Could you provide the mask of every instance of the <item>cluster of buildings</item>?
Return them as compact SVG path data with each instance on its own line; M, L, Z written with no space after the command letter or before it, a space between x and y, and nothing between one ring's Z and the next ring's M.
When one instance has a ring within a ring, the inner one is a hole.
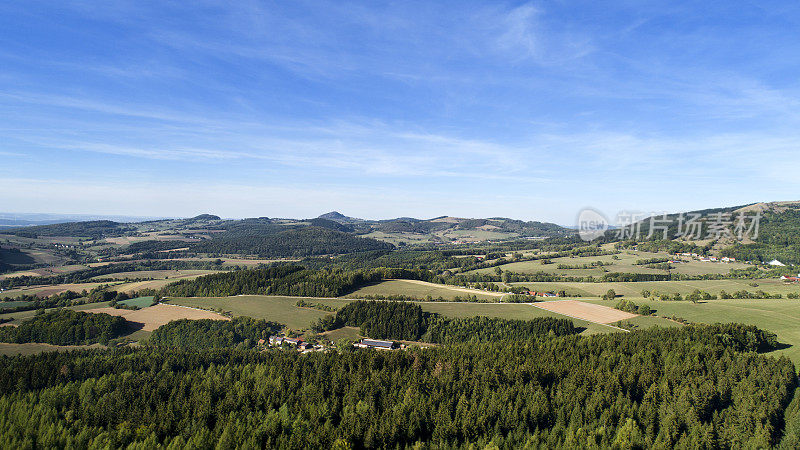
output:
M705 262L721 262L730 263L737 262L736 258L724 257L718 258L714 256L703 256L696 253L680 253L675 256L681 257L685 257ZM671 260L670 263L678 263L683 262L680 260Z
M326 349L322 345L305 342L301 339L282 336L269 336L269 346L279 347L285 344L295 347L298 351L303 352L322 351ZM258 346L263 346L267 343L262 339L258 341Z
M270 336L268 340L269 346L276 347L280 347L285 344L295 348L300 352L305 353L317 351L324 351L328 348L319 344L313 344L309 342L305 342L299 338L294 338L283 336ZM357 348L365 348L381 350L393 350L405 347L393 341L387 341L364 338L352 345ZM263 348L268 343L264 339L260 339L257 344Z
M530 291L530 290L523 293L527 295L537 297L535 296L546 297L558 297L558 295L552 292L546 292Z
M795 283L800 282L800 275L799 273L797 277L791 276L781 276L780 279L788 283Z

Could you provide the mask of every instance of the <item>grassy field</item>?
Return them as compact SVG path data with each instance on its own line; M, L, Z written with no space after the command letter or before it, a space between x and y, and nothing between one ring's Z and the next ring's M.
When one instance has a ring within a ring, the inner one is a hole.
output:
M85 283L65 284L41 286L29 286L3 291L0 296L5 297L17 297L24 294L33 295L47 296L60 293L69 290L79 293L84 290L88 291L102 284L115 284L113 283L106 283L92 282L90 283Z
M269 296L236 296L220 298L170 298L169 303L179 305L227 312L234 316L246 316L274 321L284 324L290 329L299 330L307 329L312 322L331 313L311 308L302 308L295 306L299 298L293 297ZM339 304L346 304L346 299ZM316 303L318 299L310 299Z
M219 271L207 270L150 270L146 271L142 271L120 272L97 276L91 279L94 281L101 281L113 279L128 279L126 280L151 278L156 279L179 279L189 277L194 277L218 272Z
M506 319L529 320L540 317L546 317L567 318L565 316L525 304L516 304L512 303L502 304L460 303L434 302L425 302L420 304L425 311L437 313L447 317L462 318L482 316ZM618 331L610 327L578 319L572 319L575 326L585 328L583 335Z
M525 286L532 290L556 292L563 289L570 295L580 295L584 297L600 297L611 288L619 295L632 298L641 297L642 290L671 294L676 293L687 294L697 289L718 295L722 289L729 293L741 290L753 291L762 290L771 294L780 294L785 295L792 292L800 292L800 285L794 284L788 284L778 279L761 279L757 280L704 280L682 281L630 282L589 283L571 282L514 283L513 285ZM757 286L751 286L751 282L757 284Z
M307 329L311 323L328 314L332 313L311 308L302 308L295 306L299 298L293 297L267 296L236 296L223 298L175 298L168 301L173 304L218 310L229 312L234 316L246 316L270 320L285 324L292 329L298 330ZM527 320L539 317L567 317L528 305L511 303L503 304L436 302L417 302L424 311L442 314L443 316L457 318L481 316ZM575 325L585 329L584 334L590 334L615 331L614 328L573 318ZM306 301L335 308L340 308L356 299L307 298Z
M76 346L58 346L49 344L37 343L25 343L21 344L9 343L0 343L0 356L30 355L48 351L66 351L78 349L97 348L105 348L99 344Z
M636 301L637 304L647 304L660 316L679 316L692 322L709 323L730 323L735 322L754 325L762 329L776 333L780 342L792 346L773 353L777 355L785 355L800 366L800 300L784 299L732 300L713 300L696 304L684 301L677 302L663 301ZM611 302L600 300L591 300L592 303L609 305Z
M620 272L629 273L666 274L670 272L688 275L726 274L732 269L740 269L752 266L741 263L703 262L686 259L683 263L672 264L674 268L670 271L648 268L643 265L634 264L638 261L648 259L674 257L666 253L655 253L636 251L631 250L615 255L594 256L586 257L565 257L552 259L552 264L542 264L541 260L516 262L498 266L503 270L529 274L539 272L569 276L592 276L599 277L606 273ZM598 261L611 265L600 267L593 267L585 269L559 269L558 265L578 266L589 265ZM494 273L495 267L480 269L470 272L479 273Z
M637 316L637 317L621 321L622 323L634 325L636 330L642 330L654 327L660 327L664 328L679 327L683 326L683 325L675 321L666 318L651 316ZM614 325L621 326L620 322L612 324ZM608 302L604 303L608 305Z
M450 229L443 232L434 233L446 240L459 240L467 242L476 242L488 240L494 240L507 239L519 236L519 233L507 232L501 232L489 230L475 229L464 230L454 229Z
M193 279L203 275L199 274L197 275L188 275L172 278L161 279L142 281L135 281L116 285L112 290L115 290L121 292L131 293L145 289L151 289L158 290L171 283L184 279ZM188 270L183 272L189 272Z
M29 270L9 273L8 274L0 275L0 279L22 276L49 276L74 272L88 268L88 265L65 265L63 266L58 266L43 268Z
M127 306L134 306L140 308L150 307L153 301L153 296L147 296L145 297L138 297L131 299L126 300L119 302Z
M25 306L29 304L31 302L23 301L12 301L8 302L4 301L0 303L0 312L4 309L9 309L14 308L20 306Z
M15 324L34 316L37 312L34 310L27 311L24 311L0 314L0 318L11 318L13 323ZM107 307L110 302L100 302L96 303L90 303L68 307L67 309L82 311L87 310ZM52 308L45 310L48 312L59 308Z
M430 236L425 234L405 232L392 233L388 233L380 231L375 231L362 235L362 237L371 238L391 243L395 245L402 243L410 244L427 242L430 240Z
M357 341L363 337L360 333L359 328L355 327L343 327L338 329L322 333L322 335L333 342L335 342L341 339L345 339L351 341Z
M501 296L474 290L465 290L455 286L437 285L429 283L422 283L409 280L389 280L364 287L352 293L347 297L358 298L369 295L381 295L385 296L394 295L403 295L422 299L429 295L434 298L441 297L446 300L452 300L458 297L463 298L468 295L476 295L479 299L483 299L493 301L498 301Z

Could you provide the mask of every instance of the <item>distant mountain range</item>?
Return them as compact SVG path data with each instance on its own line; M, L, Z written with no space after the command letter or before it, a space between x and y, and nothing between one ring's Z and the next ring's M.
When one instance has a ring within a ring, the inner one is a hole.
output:
M573 234L572 230L553 223L533 221L524 221L500 217L474 219L449 216L441 216L430 219L420 219L409 217L403 217L385 220L368 220L350 217L337 211L333 211L322 215L317 218L331 221L352 227L353 231L361 234L380 233L380 238L390 235L397 237L412 237L421 235L428 236L428 241L436 242L499 240L523 237L542 237L561 236Z
M165 217L126 216L120 215L100 215L78 214L59 214L37 213L18 213L0 212L0 227L18 227L55 224L61 223L104 220L126 223L168 219Z
M297 257L336 254L373 250L383 250L417 244L462 244L482 242L577 236L577 230L546 222L525 221L501 217L483 218L466 218L447 216L424 219L406 217L384 220L372 220L350 217L335 210L311 219L268 218L224 219L212 214L201 214L192 218L146 220L141 217L114 217L122 220L76 220L92 216L62 216L29 214L7 219L2 234L26 239L48 237L73 237L95 240L123 237L152 237L119 247L115 252L160 252L183 248L186 253L232 254L247 254L272 257ZM703 215L699 238L678 238L678 214L669 214L668 241L663 241L663 225L649 238L649 218L639 223L640 232L636 237L610 230L603 239L607 242L636 240L640 246L654 250L715 252L744 261L769 261L776 259L786 263L800 263L800 202L771 202L694 211ZM711 239L707 237L716 213L727 213L732 220L740 211L761 213L759 234L756 239L735 240L730 232L725 238Z

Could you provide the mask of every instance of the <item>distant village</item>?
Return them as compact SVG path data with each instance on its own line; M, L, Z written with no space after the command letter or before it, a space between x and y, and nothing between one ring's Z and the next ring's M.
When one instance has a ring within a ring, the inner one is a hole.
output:
M703 256L696 253L677 253L675 257L685 257L699 261L708 262L717 262L732 263L737 262L736 258L723 257L719 258L712 256ZM677 258L679 259L670 260L669 263L680 263L685 262L684 260Z

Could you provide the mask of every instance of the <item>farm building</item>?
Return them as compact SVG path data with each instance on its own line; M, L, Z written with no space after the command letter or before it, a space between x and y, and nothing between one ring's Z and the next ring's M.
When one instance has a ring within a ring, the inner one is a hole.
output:
M785 264L784 264L778 260L777 261L776 259L769 262L768 265L773 266L785 266Z
M302 344L302 340L297 338L290 338L283 336L270 336L269 341L270 345L279 346L285 343L296 346Z
M368 348L388 350L395 349L399 347L394 341L388 341L369 339L364 338L358 343L354 344L355 347L362 348Z
M558 295L554 293L550 292L527 291L526 294L532 296L537 297L535 296L546 297L557 297Z
M781 276L780 279L786 282L792 282L797 283L795 282L800 282L800 275L799 273L797 277L788 276Z

